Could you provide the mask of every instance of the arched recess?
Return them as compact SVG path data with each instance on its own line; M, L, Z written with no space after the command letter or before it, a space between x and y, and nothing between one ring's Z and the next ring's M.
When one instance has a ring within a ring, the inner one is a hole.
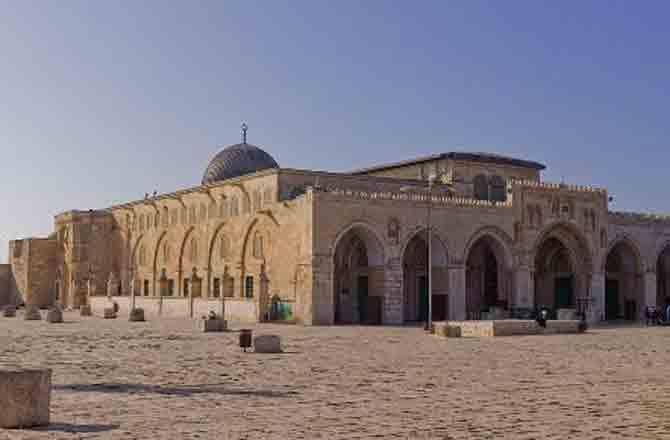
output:
M643 268L642 259L638 248L630 239L622 238L615 241L610 247L605 259L604 271L606 275L605 298L605 320L611 320L620 319L635 320L639 319L644 305L644 288L642 276Z
M511 240L505 233L497 228L486 227L474 234L465 249L464 260L466 264L466 319L482 319L482 313L493 313L497 310L508 310L512 305L511 291L512 275L510 269L512 265L512 256L510 248Z
M136 291L137 295L148 296L152 293L151 284L154 279L154 273L152 269L152 262L150 256L150 250L148 245L148 241L145 237L145 235L141 235L136 242L131 257L131 264L133 268L136 283L139 283L139 290Z
M167 291L163 293L167 296L177 296L177 281L179 277L179 260L178 255L180 243L176 233L164 231L160 236L154 249L153 262L154 283L158 282L164 272L167 278ZM159 286L156 289L156 294L160 295Z
M403 292L403 321L408 322L426 321L428 306L428 239L427 232L424 228L413 233L405 243L401 253L402 258L403 278L402 288ZM432 303L432 320L446 320L449 315L448 304L449 283L448 270L449 257L447 248L437 233L433 230L431 246L431 263L432 281L431 285Z
M244 234L241 257L241 269L239 283L241 295L258 303L259 320L268 320L271 301L271 295L281 293L276 290L281 286L280 276L290 276L284 273L278 273L278 265L274 263L278 257L278 247L282 244L278 238L279 223L270 213L257 213L249 223Z
M178 289L174 296L191 297L191 281L194 272L201 280L204 272L203 269L205 259L203 255L205 253L206 247L202 242L200 235L194 227L190 227L185 233L180 245L179 252L178 274L179 278L177 282Z
M345 228L337 237L333 245L334 271L333 295L334 319L336 324L382 323L381 306L384 294L384 248L382 242L375 233L372 228L364 223L354 223Z
M217 226L210 241L208 249L208 260L207 269L209 292L209 296L216 298L223 296L230 297L234 296L234 279L231 273L231 267L235 258L233 254L233 236L225 227L228 223L224 221Z
M583 236L572 224L565 222L557 222L547 227L537 240L533 249L533 253L535 270L534 274L535 288L535 308L545 307L551 310L554 316L557 309L571 308L582 312L588 301L590 279L593 269L592 254L587 241Z
M659 249L655 262L657 279L656 302L656 307L665 311L668 305L670 305L670 242L665 242Z

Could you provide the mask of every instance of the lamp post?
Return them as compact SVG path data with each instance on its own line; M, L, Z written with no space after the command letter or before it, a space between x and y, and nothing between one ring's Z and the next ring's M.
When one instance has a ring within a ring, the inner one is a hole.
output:
M431 221L433 188L435 187L435 182L439 180L451 194L453 190L451 183L447 177L443 175L438 177L436 174L431 174L428 179L428 187L405 186L400 188L400 192L423 192L428 194L426 223L428 256L427 260L428 270L428 277L427 314L424 327L424 330L430 332L432 328L432 225Z

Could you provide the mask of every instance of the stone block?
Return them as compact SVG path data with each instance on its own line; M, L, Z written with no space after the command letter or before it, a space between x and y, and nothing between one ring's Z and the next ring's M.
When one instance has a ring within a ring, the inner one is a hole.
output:
M106 319L114 319L118 316L116 316L116 312L114 308L105 308L103 311L103 318Z
M88 316L92 316L92 310L90 305L81 305L79 309L80 315L85 317Z
M12 305L8 305L3 308L3 316L6 317L15 317L16 315L16 307Z
M0 428L26 428L50 424L51 370L47 369L34 370L28 369L20 369L0 368Z
M42 318L39 308L35 306L27 306L25 307L24 316L24 320L41 320Z
M254 351L257 353L282 353L281 342L281 338L277 335L261 335L254 338Z
M63 314L59 307L52 307L47 313L46 317L46 321L50 323L62 323L63 321Z
M129 321L132 322L141 322L145 321L144 309L140 308L132 308L130 312L129 317Z
M447 322L438 322L433 324L433 333L438 336L447 337L461 337L461 330L460 326L456 325L452 325Z
M224 332L227 328L227 321L222 319L217 318L215 319L203 319L199 320L199 330L205 332Z

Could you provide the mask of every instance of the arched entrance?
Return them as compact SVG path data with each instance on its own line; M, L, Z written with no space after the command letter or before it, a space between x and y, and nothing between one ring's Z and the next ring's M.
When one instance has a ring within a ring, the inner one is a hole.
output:
M366 227L359 224L347 230L340 238L337 243L335 249L334 288L334 323L339 324L382 324L383 287L384 283L383 247L374 234Z
M507 310L509 306L509 300L506 287L508 279L505 267L504 249L498 240L489 235L483 235L475 241L469 250L466 262L466 319L482 319L482 313L492 314L495 310Z
M632 320L638 320L644 303L643 294L641 262L638 254L631 244L621 241L611 248L607 256L605 267L606 279L605 304L605 320L621 319Z
M656 270L657 276L657 291L656 306L664 310L670 302L670 244L665 246L665 247L658 257Z
M422 230L413 235L404 248L402 260L403 272L403 322L422 322L426 321L428 310L428 245L426 230ZM448 262L446 249L439 238L433 233L432 244L432 287L432 321L439 321L446 320L448 316Z
M535 303L536 309L547 308L551 311L551 316L555 317L557 309L575 309L579 312L584 312L588 299L588 291L589 275L592 270L592 263L590 250L584 238L567 225L557 225L542 235L535 251Z

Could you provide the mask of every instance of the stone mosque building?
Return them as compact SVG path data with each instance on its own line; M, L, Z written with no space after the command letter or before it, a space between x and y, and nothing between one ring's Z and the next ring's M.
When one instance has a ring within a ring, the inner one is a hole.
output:
M404 324L427 318L428 270L432 270L432 316L435 321L527 316L540 306L586 313L588 321L640 319L646 306L664 306L670 296L670 218L655 215L609 212L606 189L542 182L543 164L489 153L451 152L341 173L282 168L268 152L246 142L246 129L242 143L223 148L210 162L199 185L98 210L70 210L54 216L54 231L49 237L14 240L9 243L9 265L0 265L0 304L25 302L43 307L56 303L72 309L89 303L97 313L114 301L126 312L133 299L148 317L198 317L225 304L226 319L243 321L286 320L311 325L350 324ZM429 262L427 240L433 249Z

